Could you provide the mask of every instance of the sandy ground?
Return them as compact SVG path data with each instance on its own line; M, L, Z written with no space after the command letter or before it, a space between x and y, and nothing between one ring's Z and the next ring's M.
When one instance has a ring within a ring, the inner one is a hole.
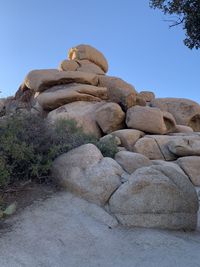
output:
M7 224L5 229L1 229L0 236L0 267L21 267L21 266L34 267L121 267L200 267L200 227L194 232L172 231L158 230L137 228L135 229L126 229L119 227L109 228L116 222L112 218L100 208L83 200L79 199L68 193L61 192L44 201L38 201L28 207L21 213L7 220Z

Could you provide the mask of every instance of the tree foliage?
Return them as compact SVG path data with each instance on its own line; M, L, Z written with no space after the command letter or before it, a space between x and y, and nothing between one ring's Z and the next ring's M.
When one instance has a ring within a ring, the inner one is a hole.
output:
M200 0L150 0L150 7L152 8L156 8L161 9L167 16L167 14L172 15L172 19L168 20L171 22L170 27L176 26L180 24L181 24L185 32L186 37L184 40L185 45L191 49L196 48L196 49L200 48Z

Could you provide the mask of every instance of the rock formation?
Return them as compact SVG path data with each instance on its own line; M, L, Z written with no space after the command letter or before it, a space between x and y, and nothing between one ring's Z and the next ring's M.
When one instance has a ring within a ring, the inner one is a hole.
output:
M107 75L108 67L107 61L103 54L96 49L88 45L79 45L69 50L68 59L64 59L59 65L58 69L34 70L28 73L14 97L0 100L0 115L4 116L14 112L32 112L44 117L53 124L58 118L75 119L84 131L104 140L113 136L119 146L119 152L115 155L115 159L104 158L99 150L92 144L84 145L59 156L54 162L52 168L52 174L56 182L66 189L87 200L103 207L119 220L121 224L130 226L155 227L173 229L195 229L197 220L198 202L197 196L194 186L200 186L200 175L198 170L200 162L200 104L187 99L169 98L156 98L153 92L143 91L137 92L133 86L120 78Z

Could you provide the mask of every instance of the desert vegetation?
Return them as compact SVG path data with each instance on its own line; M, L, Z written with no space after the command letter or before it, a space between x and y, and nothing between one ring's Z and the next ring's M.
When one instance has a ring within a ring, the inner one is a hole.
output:
M1 120L0 125L0 187L4 187L17 181L35 180L41 183L50 180L50 170L52 162L57 156L83 144L92 143L96 145L102 152L104 156L114 157L114 155L117 151L117 147L113 139L103 141L99 141L92 135L84 133L83 129L77 126L76 121L71 119L69 120L63 119L57 120L55 124L50 124L42 118L36 115L22 115L16 114Z

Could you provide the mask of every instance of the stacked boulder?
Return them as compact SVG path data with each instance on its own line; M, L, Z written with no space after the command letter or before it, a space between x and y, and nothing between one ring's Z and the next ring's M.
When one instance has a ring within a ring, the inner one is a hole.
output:
M54 162L52 168L52 175L58 184L82 198L101 206L117 218L118 222L125 226L155 227L171 229L195 229L197 222L198 198L194 186L200 186L200 107L198 103L187 99L167 98L156 98L153 92L143 91L138 93L132 85L119 78L106 75L108 68L108 63L103 54L96 49L88 45L79 45L69 50L68 59L63 60L57 69L33 70L27 76L14 97L0 106L1 109L8 113L14 110L29 111L43 116L52 123L61 118L76 120L86 133L90 133L101 139L114 137L119 147L119 152L115 155L115 159L103 157L98 148L91 144L84 145L59 156Z

